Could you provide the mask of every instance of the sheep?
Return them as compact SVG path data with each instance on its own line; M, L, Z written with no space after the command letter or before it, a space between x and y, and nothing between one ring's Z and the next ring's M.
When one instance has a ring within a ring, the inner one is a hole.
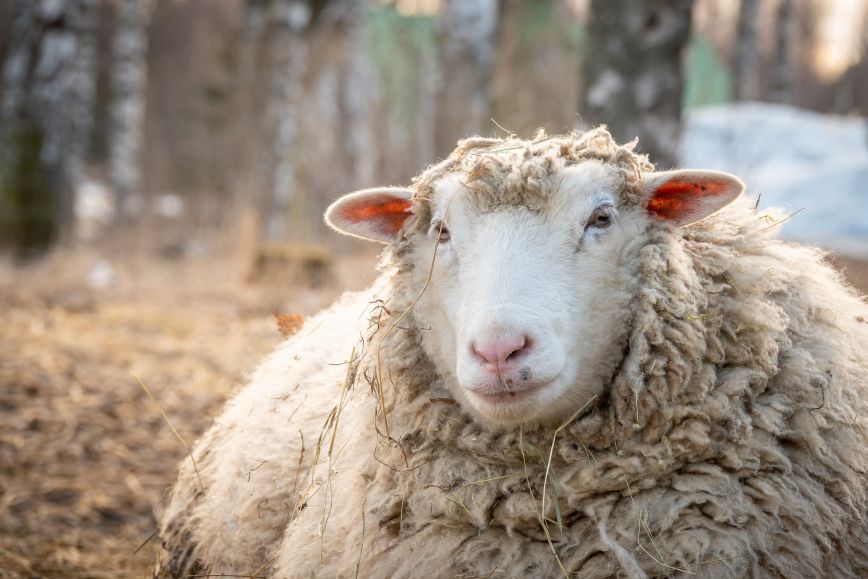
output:
M333 203L325 218L341 232L386 243L379 278L370 290L345 296L284 343L258 368L183 464L159 531L163 548L156 577L212 574L281 577L551 577L555 576L864 577L868 572L868 395L868 307L828 265L822 252L775 239L781 214L754 208L737 177L717 172L682 170L657 172L633 144L618 145L604 127L558 136L464 139L447 159L425 170L408 189L390 187L352 193Z

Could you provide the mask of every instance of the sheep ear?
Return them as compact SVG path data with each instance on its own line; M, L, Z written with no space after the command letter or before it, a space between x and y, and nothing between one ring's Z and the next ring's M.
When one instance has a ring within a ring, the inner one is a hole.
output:
M680 226L692 224L715 213L736 199L744 191L745 185L735 176L723 172L692 170L676 170L671 171L651 173L644 177L642 185L644 192L645 203L648 213L659 219L670 221Z
M365 239L387 243L395 240L406 219L412 214L411 190L394 187L383 187L363 190L345 195L333 203L324 214L326 223L339 232Z

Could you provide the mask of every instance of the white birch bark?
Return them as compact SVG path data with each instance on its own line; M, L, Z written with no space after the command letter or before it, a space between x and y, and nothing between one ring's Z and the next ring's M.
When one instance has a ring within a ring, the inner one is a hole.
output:
M37 10L37 4L28 0L16 0L11 9L10 41L8 43L8 50L3 67L3 100L0 106L0 134L7 135L25 100L27 88L27 76L33 56L29 41L29 36L36 20Z
M432 48L421 53L419 91L416 128L417 147L417 159L415 165L419 167L423 167L435 161L437 157L437 123L438 115L437 90L441 77L436 51Z
M450 152L459 138L482 132L488 127L490 104L490 87L494 61L494 45L499 13L499 0L446 0L439 24L442 74L438 90L439 118L437 128L437 146L439 153L444 154Z
M306 46L302 34L311 20L311 11L306 1L298 0L277 0L272 3L270 16L273 26L272 61L274 72L268 97L267 118L275 130L272 147L273 168L270 200L265 222L266 236L270 239L279 239L285 237L287 232L288 210L295 184L293 152L297 128L297 110L299 95L299 82L307 59Z
M7 176L17 174L32 156L36 159L39 175L30 177L30 198L19 200L30 205L22 210L24 218L42 222L37 225L52 230L51 237L64 233L71 221L73 192L83 173L89 146L96 89L96 34L97 0L17 0L12 6L13 21L8 53L3 69L4 96L0 112L0 141L2 170ZM43 239L38 243L50 243L53 239Z
M775 55L773 63L770 97L771 101L787 104L792 101L793 79L792 60L791 56L792 50L791 40L794 16L792 0L780 0L775 24L776 38Z
M264 139L262 107L265 101L266 80L261 55L269 14L269 0L246 0L244 14L244 22L240 41L238 63L233 90L231 141L239 150L233 161L233 173L229 178L230 186L242 200L242 205L247 209L251 209L260 201L264 191L268 189L270 180L265 174L270 171L270 143ZM268 154L261 154L266 149Z
M123 219L127 213L127 200L131 194L139 192L141 184L141 162L146 100L147 78L148 29L153 5L151 0L122 0L118 15L113 50L111 125L109 155L109 168L111 181L115 192L117 216Z
M373 148L374 141L372 132L371 115L372 103L376 97L376 86L373 76L373 69L367 53L365 42L365 20L369 5L368 0L352 0L352 6L349 14L346 47L348 51L347 77L344 86L344 100L346 111L348 133L345 137L345 145L351 165L351 187L360 188L373 186L376 152Z
M587 126L602 123L606 123L617 140L628 141L639 137L639 151L649 154L651 161L660 167L668 168L675 164L677 147L680 136L683 82L682 59L690 31L692 0L625 0L618 2L607 0L591 0L589 41L585 51L583 124Z
M738 100L754 100L759 98L759 85L758 66L759 48L758 37L760 0L741 0L739 11L735 43L735 54L733 66L733 76L734 94Z

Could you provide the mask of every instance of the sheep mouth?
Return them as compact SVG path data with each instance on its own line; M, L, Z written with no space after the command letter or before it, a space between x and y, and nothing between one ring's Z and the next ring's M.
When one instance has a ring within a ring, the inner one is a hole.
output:
M495 389L489 389L471 390L470 392L479 399L491 405L509 405L525 401L531 398L544 388L547 384L543 383L520 389L505 389L501 388Z

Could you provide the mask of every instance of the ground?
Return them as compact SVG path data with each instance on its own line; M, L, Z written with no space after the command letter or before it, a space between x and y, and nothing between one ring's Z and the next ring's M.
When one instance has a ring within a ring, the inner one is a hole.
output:
M337 277L326 287L309 288L305 279L265 287L247 284L241 259L145 255L116 248L108 258L92 249L59 252L43 262L23 268L4 262L0 266L0 511L0 579L26 577L146 577L156 552L152 536L160 508L186 450L210 423L223 401L242 383L245 374L282 339L272 312L309 314L329 303L346 287L362 288L373 279L375 258L370 254L336 259ZM841 260L847 276L864 291L868 291L868 261ZM105 260L113 264L112 283L101 290L98 272Z
M339 276L326 287L309 288L306 279L264 286L245 283L246 267L233 258L124 257L119 250L107 259L103 252L63 251L44 262L21 269L6 261L0 264L0 526L0 577L146 577L155 556L154 532L158 513L186 450L207 427L222 404L260 359L282 340L273 312L310 314L330 303L346 287L361 289L373 279L375 258L372 254L336 259ZM112 263L114 283L97 290L88 282L105 263Z

